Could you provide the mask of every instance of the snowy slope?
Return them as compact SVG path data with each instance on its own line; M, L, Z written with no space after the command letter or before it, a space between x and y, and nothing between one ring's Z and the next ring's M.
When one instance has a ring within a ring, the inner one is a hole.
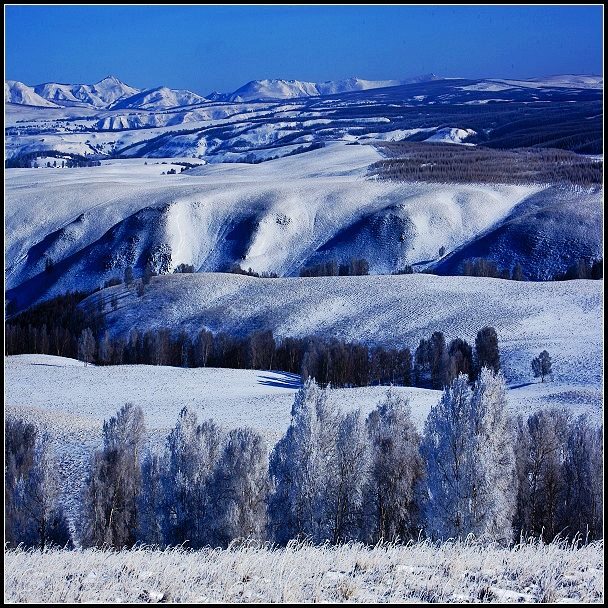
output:
M166 327L195 335L202 327L243 335L256 330L271 329L278 337L316 335L415 349L421 338L428 338L435 330L444 332L448 341L460 336L473 344L477 331L488 324L498 331L505 375L510 384L531 382L530 360L545 348L554 359L555 382L570 384L599 384L601 380L601 359L602 281L523 282L471 277L446 277L424 274L384 276L264 279L221 273L192 275L156 276L141 298L136 295L135 287L117 286L90 296L91 304L102 298L105 302L104 315L111 333L127 337L133 328L141 330ZM118 310L112 311L108 303L112 293L118 297Z
M277 440L289 426L292 402L300 384L299 376L281 372L211 368L190 369L143 365L86 367L74 360L42 355L22 355L5 358L5 370L8 390L7 405L11 411L35 411L41 418L59 427L68 419L74 420L63 431L83 438L90 432L97 441L101 434L101 424L128 400L143 407L148 428L165 433L174 425L181 409L187 405L201 418L212 418L227 429L243 426L250 426L262 432L270 442ZM366 388L332 390L330 398L347 411L359 407L368 413L381 401L388 387L364 387ZM411 398L416 421L421 427L428 412L440 395L437 391L407 387L395 387L398 393Z
M333 144L322 149L261 164L218 164L202 166L177 175L161 175L171 167L139 161L116 161L96 167L57 172L9 169L6 188L6 280L10 298L31 302L42 296L76 288L94 288L133 264L139 273L150 256L156 261L159 270L171 270L181 263L193 264L197 270L223 270L235 263L255 270L297 275L304 265L332 258L346 261L353 256L366 256L373 272L390 272L404 265L435 260L442 245L450 252L493 226L523 200L543 186L409 183L396 183L365 178L368 165L380 157L374 147ZM57 272L52 275L43 272L46 256L54 260Z
M201 419L212 418L226 429L247 426L257 429L272 443L281 437L289 425L293 400L301 381L297 375L280 372L202 368L189 369L170 367L138 365L108 366L86 366L75 360L43 355L20 355L5 358L6 407L7 413L18 413L49 425L64 442L83 448L100 443L102 423L129 401L141 406L144 411L147 427L161 442L175 422L182 408L187 405ZM602 397L600 387L536 382L528 386L510 388L507 395L510 412L527 415L544 407L567 407L573 415L584 413L597 422L601 419ZM389 387L376 386L350 389L332 389L328 397L345 411L361 408L367 415L384 397ZM394 391L410 400L414 422L421 430L430 409L440 399L441 391L408 387L392 387Z
M244 101L278 99L287 99L337 94L381 88L393 87L408 84L428 82L441 79L434 74L427 74L403 80L390 79L386 80L370 80L354 77L344 79L319 82L310 82L295 80L273 79L254 80L247 83L232 93L222 94L215 92L207 97L214 99L236 101Z
M273 79L255 80L244 85L231 94L227 94L225 98L232 101L245 101L275 99L286 99L326 95L396 86L404 84L411 81L387 80L367 80L354 77L343 80L327 81L317 83L294 80ZM221 97L215 94L216 99Z
M498 268L510 270L517 264L521 266L524 276L529 279L548 280L582 258L588 260L601 258L603 250L603 190L596 188L564 188L553 185L525 199L493 227L452 252L431 266L434 272L441 274L456 274L462 271L464 261L479 258L493 260Z
M476 134L474 130L470 129L452 128L446 127L439 130L424 141L431 142L463 144L464 140ZM470 143L465 145L471 145Z
M31 88L21 82L9 80L5 82L5 103L21 104L25 105L43 107L57 107L57 105L45 99L39 95Z
M573 88L596 89L603 89L603 76L566 74L567 75L556 75L544 77L540 77L522 80L508 79L497 80L497 81L520 87L528 87L533 88L540 87Z
M170 89L166 87L159 87L145 90L123 99L113 104L111 109L165 109L180 106L186 106L203 103L208 100L197 94L187 90L180 90Z
M533 145L539 141L581 152L596 153L601 152L601 90L583 84L594 77L580 77L581 86L561 87L530 81L526 86L498 81L439 78L428 75L417 79L372 81L357 78L319 83L281 80L253 81L233 94L210 94L206 99L195 93L161 87L141 92L110 77L94 85L48 84L35 87L37 93L66 109L37 107L9 103L7 107L6 154L10 158L26 153L51 151L108 157L138 157L159 158L173 156L203 158L209 162L257 162L303 152L314 146L336 141L365 141L371 138L392 139L389 133L409 133L418 141L427 133L436 140L489 145L495 137L508 146ZM475 105L493 103L493 111L480 113ZM515 133L509 134L509 124L513 124Z

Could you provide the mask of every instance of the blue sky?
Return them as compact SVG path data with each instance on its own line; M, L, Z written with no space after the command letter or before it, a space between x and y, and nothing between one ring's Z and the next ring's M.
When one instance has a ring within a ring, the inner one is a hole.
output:
M111 73L131 85L144 88L162 85L190 89L205 95L213 90L230 91L253 79L280 78L319 81L357 76L370 79L404 78L432 72L445 76L480 77L529 77L565 73L602 73L602 6L547 6L426 7L386 6L23 6L5 6L5 77L32 85L48 81L92 83Z

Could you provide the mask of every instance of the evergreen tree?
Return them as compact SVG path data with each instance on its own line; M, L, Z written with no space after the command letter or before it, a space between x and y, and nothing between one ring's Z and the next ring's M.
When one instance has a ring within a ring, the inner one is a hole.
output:
M476 361L475 376L480 372L483 367L487 367L497 373L500 369L500 356L498 344L498 337L495 328L491 327L484 327L477 334L475 342L475 355Z

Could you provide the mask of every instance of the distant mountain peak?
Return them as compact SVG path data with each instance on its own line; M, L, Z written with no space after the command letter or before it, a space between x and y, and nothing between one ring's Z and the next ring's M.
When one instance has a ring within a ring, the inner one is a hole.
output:
M129 85L125 85L125 83L115 76L111 75L109 75L94 84L97 85L104 83L109 83L123 85L127 86Z

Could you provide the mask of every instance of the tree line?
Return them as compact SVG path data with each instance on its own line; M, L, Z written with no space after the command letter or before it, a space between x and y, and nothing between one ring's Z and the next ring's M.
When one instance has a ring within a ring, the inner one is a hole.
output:
M478 146L458 146L436 143L384 142L376 145L390 157L370 165L370 173L382 179L434 182L469 183L563 183L585 186L600 186L603 182L603 163L570 151L553 148L528 148L496 149Z
M38 151L23 153L12 157L5 160L5 168L31 168L37 165L37 159L44 157L52 157L57 158L66 168L100 166L101 162L79 154L59 152L52 150L47 151ZM53 162L55 167L57 161Z
M358 276L369 275L370 264L365 258L352 258L343 263L339 263L335 260L329 260L325 262L308 266L300 270L300 277L340 276Z
M47 354L78 359L86 364L107 365L138 364L189 367L219 367L241 369L278 370L298 374L305 380L312 377L323 386L346 387L393 384L441 389L462 371L474 378L484 365L498 371L500 364L497 334L495 328L487 327L478 332L474 347L458 337L448 344L442 332L434 332L429 339L422 339L413 354L409 348L393 348L314 336L299 338L286 337L278 341L270 330L253 332L243 338L223 332L214 333L203 327L194 337L183 331L177 333L166 329L132 330L128 338L111 336L105 327L103 314L105 306L114 307L112 299L97 299L85 309L80 305L86 294L74 293L49 300L13 317L5 325L5 355L32 353Z
M365 417L360 410L341 412L328 390L309 378L295 396L289 429L270 452L260 433L246 427L225 431L210 419L200 423L193 412L183 408L161 451L148 446L143 409L128 403L103 426L103 446L92 454L72 528L77 536L71 539L58 490L56 458L48 448L50 442L31 424L9 417L6 428L6 539L9 547L19 544L43 548L51 544L127 548L139 543L163 547L181 545L196 549L207 546L226 546L235 539L252 538L284 545L292 539L308 539L314 543L398 541L474 537L507 545L532 536L549 542L557 536L585 543L602 537L602 432L583 417L574 419L562 410L542 410L527 418L511 419L507 413L504 377L484 367L473 384L465 374L459 374L443 392L439 403L432 407L421 434L412 422L410 403L390 389L381 403Z
M494 261L482 258L466 259L462 265L462 275L467 276L500 278L521 281L530 280L532 277L526 277L520 264L516 263L510 272L508 269L500 269ZM580 279L603 279L603 258L591 259L581 258L568 267L565 272L555 274L548 280L558 281Z

